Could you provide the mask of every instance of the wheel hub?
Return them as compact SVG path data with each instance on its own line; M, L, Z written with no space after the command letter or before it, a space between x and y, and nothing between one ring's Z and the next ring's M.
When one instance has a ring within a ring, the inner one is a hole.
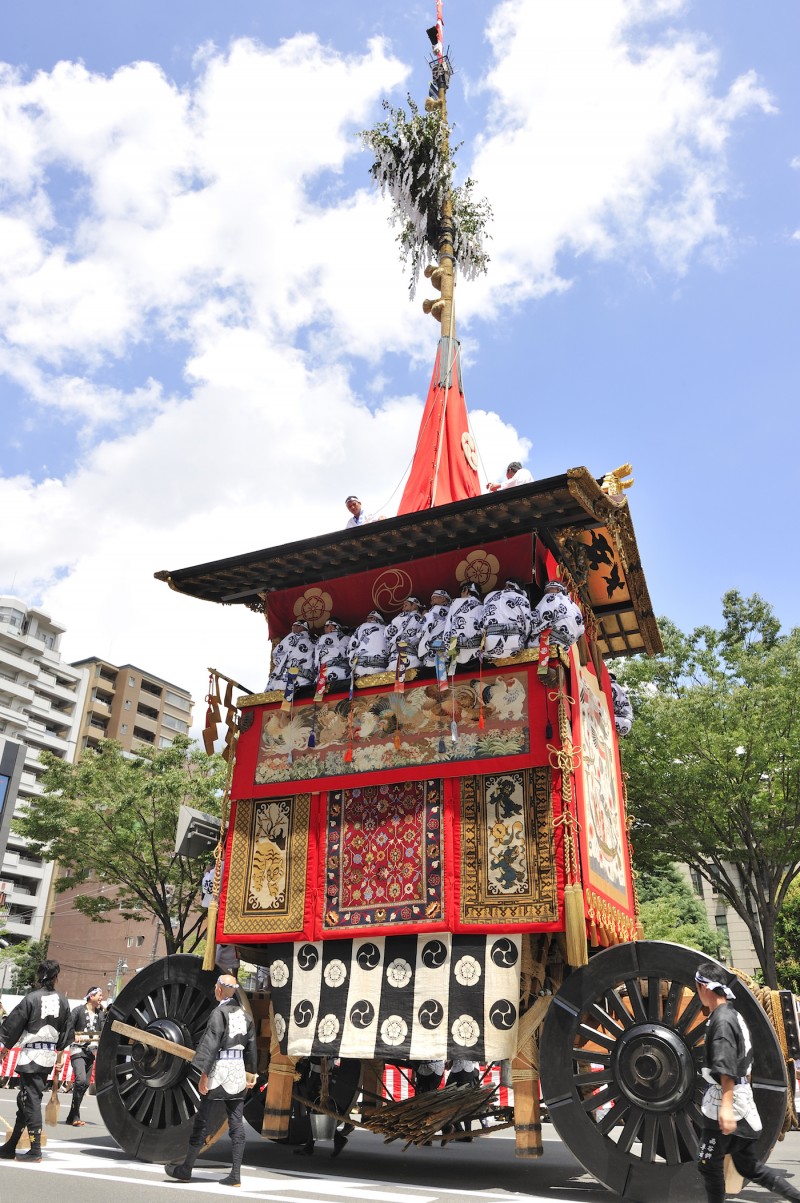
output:
M646 1024L632 1027L618 1041L612 1062L619 1087L630 1101L646 1111L657 1112L674 1111L681 1107L693 1093L696 1079L696 1069L690 1051L677 1033L659 1024Z
M131 1048L131 1058L134 1064L137 1076L150 1087L157 1089L169 1088L178 1082L185 1073L187 1063L182 1059L167 1052L136 1041ZM148 1033L177 1044L192 1046L191 1040L187 1032L174 1020L167 1018L159 1018L150 1023L146 1029Z

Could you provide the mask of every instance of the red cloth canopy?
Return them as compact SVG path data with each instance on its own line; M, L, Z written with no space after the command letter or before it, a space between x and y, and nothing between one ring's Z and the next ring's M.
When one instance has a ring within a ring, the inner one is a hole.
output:
M476 446L469 429L461 375L460 346L454 338L442 337L439 344L412 465L399 508L399 514L414 512L481 494L477 469L478 463Z

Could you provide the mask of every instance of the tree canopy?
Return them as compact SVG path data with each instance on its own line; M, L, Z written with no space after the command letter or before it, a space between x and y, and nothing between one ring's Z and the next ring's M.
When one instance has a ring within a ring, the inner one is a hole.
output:
M664 860L638 878L638 890L640 905L640 917L646 939L665 940L695 948L717 958L730 951L722 947L719 936L710 926L705 909L673 863Z
M135 921L155 915L163 929L168 954L196 947L204 914L198 910L201 871L197 861L175 855L174 847L179 807L184 804L218 815L225 774L224 761L191 746L188 737L178 735L171 747L160 750L145 749L134 758L125 755L117 743L105 741L73 765L44 752L43 794L31 798L24 813L13 821L16 831L30 841L34 854L58 861L64 872L56 881L56 890L86 887L75 899L76 909L101 923L112 909ZM116 889L98 892L97 880Z
M640 868L661 854L694 867L721 894L749 928L767 985L776 986L775 926L789 887L800 872L800 629L781 635L780 623L769 604L757 595L747 598L732 590L723 597L723 626L719 629L703 626L686 635L668 620L660 622L666 653L656 658L629 661L617 674L629 686L636 721L622 751L634 828L632 836Z

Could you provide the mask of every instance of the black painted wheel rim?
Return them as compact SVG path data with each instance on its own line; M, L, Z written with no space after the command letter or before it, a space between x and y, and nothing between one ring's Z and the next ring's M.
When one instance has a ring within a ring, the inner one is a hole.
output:
M542 1031L540 1067L543 1097L550 1117L561 1138L587 1170L622 1197L633 1200L698 1200L705 1197L695 1163L703 1118L699 1109L704 1086L701 1074L706 1023L694 986L694 972L706 956L678 945L647 941L616 946L593 957L587 966L571 974L552 1003ZM785 1078L779 1045L766 1015L748 989L735 984L736 1004L751 1032L755 1053L754 1092L764 1128L756 1147L759 1156L767 1153L781 1131L786 1100Z
M196 1048L215 1003L213 989L216 973L203 971L201 959L191 956L175 956L162 959L138 973L119 995L110 1009L99 1044L96 1069L97 1099L103 1119L113 1138L130 1156L163 1163L184 1153L200 1097L196 1086L200 1075L191 1063L111 1031L111 1023L114 1019L191 1048Z

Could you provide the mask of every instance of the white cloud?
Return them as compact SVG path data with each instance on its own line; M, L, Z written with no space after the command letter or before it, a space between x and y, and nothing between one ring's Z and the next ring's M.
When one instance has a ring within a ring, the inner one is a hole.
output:
M489 122L469 170L490 197L494 211L491 277L469 292L470 314L510 298L538 297L566 286L558 261L560 254L630 257L652 254L669 271L682 274L697 253L717 254L728 238L721 202L731 189L724 150L735 123L748 113L773 111L769 96L751 72L741 75L726 89L719 87L719 58L704 38L647 24L678 12L683 6L674 2L631 3L626 0L507 0L494 10L487 29L495 60L482 82L490 98Z
M16 516L4 528L0 583L44 604L68 629L63 645L69 658L98 654L143 666L202 695L204 667L212 663L258 689L266 680L266 630L257 615L182 598L151 578L153 572L265 547L345 524L344 496L354 489L371 508L393 512L414 445L438 328L407 302L386 206L367 186L353 188L346 170L358 147L354 132L372 120L381 94L403 86L409 70L378 40L350 57L300 35L271 48L241 39L225 50L203 47L192 83L179 89L156 64L139 62L102 76L69 62L27 80L12 68L0 68L0 243L0 369L51 422L75 421L84 429L80 454L69 470L52 479L0 478L0 512ZM770 108L766 94L750 74L721 89L715 53L701 39L672 33L663 23L682 8L678 0L515 2L497 7L488 28L495 59L482 84L491 109L471 169L495 208L490 277L457 295L461 317L498 313L503 302L569 288L563 252L604 258L646 253L679 274L697 254L725 245L726 143L744 114ZM527 459L531 443L491 411L471 414L487 480L498 477L512 458ZM378 384L387 371L387 349L419 363L417 396L395 396ZM131 385L126 357L153 349L174 362L171 388L145 367L145 381ZM374 373L358 394L347 372L353 356Z

